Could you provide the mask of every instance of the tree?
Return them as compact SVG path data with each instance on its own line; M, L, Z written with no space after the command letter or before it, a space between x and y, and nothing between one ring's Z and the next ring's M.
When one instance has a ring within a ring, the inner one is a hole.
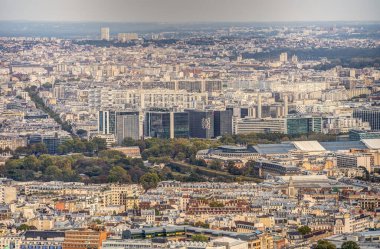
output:
M145 190L146 191L152 188L156 188L160 180L159 176L155 173L146 173L140 178L140 182L141 184Z
M108 181L111 182L128 183L132 182L131 181L131 178L126 170L124 169L120 166L113 166L109 172Z
M298 232L302 234L303 235L305 235L311 233L311 231L312 231L310 227L306 226L302 226L298 228Z
M107 144L105 139L101 138L100 138L94 137L96 138L93 138L90 142L94 143L95 147L96 150L99 151L107 149Z
M36 230L38 229L34 226L30 226L26 224L22 224L16 228L18 231L23 231L32 230Z
M222 162L217 160L213 160L210 164L209 168L215 170L221 170L222 168Z
M43 84L42 83L42 87L46 89L48 89L52 88L52 84L51 84L47 82Z
M192 236L192 241L199 242L207 242L208 240L208 239L205 235L201 234L196 234Z
M224 207L224 204L220 202L216 201L211 201L209 204L210 207Z
M206 229L210 228L210 225L201 221L196 221L198 222L194 223L194 226L197 227L208 228Z
M83 129L78 129L76 133L78 136L82 137L87 136L87 131Z
M336 246L332 243L328 241L324 240L319 240L315 248L313 249L336 249Z
M127 137L122 141L122 145L127 146L136 146L137 142L133 139L129 137Z
M347 241L343 243L341 247L341 249L360 249L360 247L356 242L352 241Z

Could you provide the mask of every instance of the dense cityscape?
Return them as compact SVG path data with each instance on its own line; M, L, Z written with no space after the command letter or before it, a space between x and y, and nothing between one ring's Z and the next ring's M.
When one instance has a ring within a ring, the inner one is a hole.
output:
M105 23L97 25L95 34L90 28L81 36L78 32L70 35L65 23L61 37L58 30L42 36L12 34L22 23L0 25L0 249L299 249L374 249L380 247L380 24L376 22L298 22L294 23L240 23L179 25L177 29L163 25L155 29L147 28L130 32L126 24ZM2 25L9 25L9 33L1 34Z

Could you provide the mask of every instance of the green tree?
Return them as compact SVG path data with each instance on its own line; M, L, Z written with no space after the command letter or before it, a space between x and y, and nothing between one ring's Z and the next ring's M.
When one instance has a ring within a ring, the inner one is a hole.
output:
M310 234L312 230L311 229L311 228L305 225L306 226L302 226L297 229L299 233L301 233L303 235Z
M124 138L124 139L122 143L123 146L135 146L137 145L137 141L136 141L133 139L129 137L128 137Z
M91 141L95 146L95 150L99 151L107 149L106 139L105 141L105 139L94 137Z
M341 249L360 249L360 247L356 242L352 241L347 241L343 243L341 247Z
M76 133L78 136L86 136L87 135L87 131L83 129L78 129Z
M211 162L209 166L210 169L217 170L221 170L222 168L222 162L218 160L215 160L211 161Z
M31 153L36 154L36 155L39 154L44 154L48 153L48 150L45 144L43 143L38 143L31 146Z
M30 226L26 224L22 224L16 228L18 231L23 231L32 230L36 230L38 229L34 226Z
M336 249L336 246L332 243L328 241L324 240L320 240L316 243L318 244L313 248L316 249Z
M146 191L152 188L156 188L160 180L159 176L155 173L146 173L140 178L140 182L143 187Z
M124 169L120 166L113 166L109 172L108 181L111 182L128 183L132 182L131 181L131 178L126 170Z
M52 84L51 84L47 82L43 84L42 83L42 87L46 89L48 89L52 88Z
M210 207L224 207L224 204L220 202L216 201L211 201L209 204Z

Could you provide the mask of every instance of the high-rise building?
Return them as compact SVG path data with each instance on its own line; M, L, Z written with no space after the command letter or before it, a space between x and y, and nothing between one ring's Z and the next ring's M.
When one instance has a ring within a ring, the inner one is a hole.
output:
M262 118L262 99L261 95L258 95L257 106L257 118Z
M229 110L219 111L215 111L214 114L214 135L215 137L224 135L228 134L232 134L232 122L233 112L230 108Z
M54 85L53 90L53 94L55 98L60 99L64 99L65 97L65 91L64 86L57 84L58 85Z
M291 60L293 64L297 64L298 62L298 57L295 55L293 55L291 59Z
M117 144L121 144L125 138L131 138L137 140L142 137L142 125L140 121L140 116L139 112L131 111L99 111L98 116L98 132L101 134L114 134Z
M116 114L116 112L114 111L99 111L98 116L98 132L101 134L115 134Z
M280 54L280 59L279 57L280 62L285 63L288 61L287 54L288 53L284 52Z
M140 125L140 117L139 112L117 112L116 115L116 122L115 133L116 143L120 145L121 145L124 139L127 138L131 138L135 140L137 140L141 138Z
M101 30L101 40L104 40L109 41L110 39L110 29L107 27L102 27Z
M380 130L380 108L372 107L374 108L358 108L354 110L353 115L354 118L359 118L366 122L370 122L369 123L371 127L371 130Z
M144 135L148 137L169 138L189 138L189 117L188 113L184 112L155 111L150 111L146 113L144 125Z
M284 116L286 117L288 114L289 113L288 96L284 96Z
M190 137L199 138L213 138L214 136L214 113L213 111L191 110L186 110L189 114L189 123Z

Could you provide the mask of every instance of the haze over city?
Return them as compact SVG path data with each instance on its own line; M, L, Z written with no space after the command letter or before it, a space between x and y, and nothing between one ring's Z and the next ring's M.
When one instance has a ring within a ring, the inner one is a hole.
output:
M140 0L67 0L63 1L53 0L0 0L0 20L54 21L70 21L81 22L86 21L109 22L252 22L327 21L380 21L379 11L380 7L380 2L376 0L259 0Z
M0 249L380 249L380 1L373 0L80 0L0 0Z

